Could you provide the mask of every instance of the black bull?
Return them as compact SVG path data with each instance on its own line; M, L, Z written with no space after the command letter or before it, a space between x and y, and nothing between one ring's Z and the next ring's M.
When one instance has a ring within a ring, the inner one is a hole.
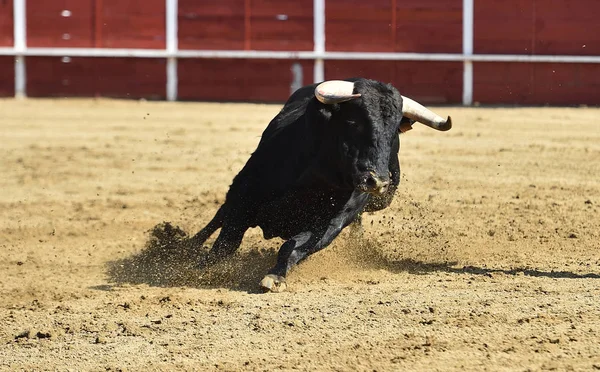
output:
M350 79L306 86L295 92L265 130L257 148L243 168L233 180L224 203L210 222L191 239L192 244L199 247L220 227L221 231L208 254L207 263L211 263L236 252L247 228L260 226L266 238L279 237L286 240L279 250L277 263L259 284L266 290L280 291L285 289L285 276L292 267L311 254L329 245L347 225L358 219L363 212L381 210L390 205L400 180L399 151L399 133L418 121L439 130L451 129L450 118L444 120L408 98L401 96L393 86L368 79Z

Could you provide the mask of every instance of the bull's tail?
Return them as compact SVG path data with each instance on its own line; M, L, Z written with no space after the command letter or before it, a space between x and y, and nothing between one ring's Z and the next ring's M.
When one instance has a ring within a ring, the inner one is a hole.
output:
M202 229L195 235L190 239L191 244L196 247L201 247L212 234L218 229L222 227L224 219L224 206L221 206L211 221Z

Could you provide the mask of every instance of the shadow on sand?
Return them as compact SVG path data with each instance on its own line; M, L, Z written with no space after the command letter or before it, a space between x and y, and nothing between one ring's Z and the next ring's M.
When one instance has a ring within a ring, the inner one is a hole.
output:
M546 271L528 268L499 269L478 267L469 265L470 266L457 267L457 262L433 263L426 263L409 259L405 259L398 261L390 261L381 269L386 269L392 272L408 272L414 274L427 274L433 272L445 272L457 274L489 275L492 274L521 275L536 277L542 277L564 279L581 279L585 278L600 279L600 274L592 273L580 274L567 271Z
M484 275L489 276L493 274L520 275L536 277L542 277L562 279L581 279L583 278L600 279L600 274L594 273L590 273L580 274L568 271L547 271L529 268L518 267L509 269L478 267L470 265L461 267L456 261L434 262L423 262L408 258L399 260L388 257L378 249L376 242L362 238L361 234L355 235L351 233L350 238L347 243L349 253L354 255L352 261L364 263L361 266L366 268L387 270L393 273L407 272L412 274L421 275L425 275L434 272L444 272L456 274L461 274Z
M167 222L155 226L149 233L149 238L142 251L129 257L109 262L106 267L109 281L117 285L126 284L146 284L151 286L170 287L183 286L201 288L224 288L255 293L259 291L258 283L276 260L277 251L264 249L252 248L237 252L230 258L209 267L202 267L199 263L204 261L208 250L195 248L189 242L189 236L182 230ZM599 279L600 275L595 273L581 274L565 271L545 271L526 268L499 269L470 266L459 267L457 262L423 262L410 259L394 260L387 257L378 249L376 243L351 233L344 248L345 258L355 266L367 269L381 269L396 273L405 272L420 275L436 272L445 272L459 274L487 275L498 273L539 277L576 279L581 278ZM102 291L106 288L96 288Z

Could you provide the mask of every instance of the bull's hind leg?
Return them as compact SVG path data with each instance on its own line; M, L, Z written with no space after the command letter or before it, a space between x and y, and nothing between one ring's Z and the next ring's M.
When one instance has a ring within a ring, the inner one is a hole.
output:
M223 258L233 254L239 248L245 232L247 228L235 222L243 220L235 216L228 215L224 204L209 223L193 237L190 240L191 244L197 247L202 246L206 241L217 229L222 228L218 236L204 261L205 264L211 264L216 262Z
M211 221L202 229L189 240L191 244L196 247L201 247L206 241L215 231L223 226L224 218L224 208L222 205Z
M226 221L223 226L220 233L209 252L207 257L208 263L214 263L233 254L239 247L242 241L244 235L247 228L236 224L231 224Z

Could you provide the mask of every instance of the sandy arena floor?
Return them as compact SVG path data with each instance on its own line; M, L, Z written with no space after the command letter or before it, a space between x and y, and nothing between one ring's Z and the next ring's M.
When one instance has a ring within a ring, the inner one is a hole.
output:
M265 126L281 107L277 105L173 103L100 100L0 100L0 370L165 370L173 368L203 370L464 371L600 370L600 109L583 108L434 108L440 114L451 114L456 127L444 134L420 126L403 136L401 153L402 183L393 205L385 211L365 216L365 236L360 240L346 230L329 248L311 257L288 276L288 293L259 294L257 284L273 261L281 240L263 240L259 229L250 230L235 258L205 271L195 268L194 252L160 251L148 231L165 220L193 235L213 216L232 179L254 149Z

